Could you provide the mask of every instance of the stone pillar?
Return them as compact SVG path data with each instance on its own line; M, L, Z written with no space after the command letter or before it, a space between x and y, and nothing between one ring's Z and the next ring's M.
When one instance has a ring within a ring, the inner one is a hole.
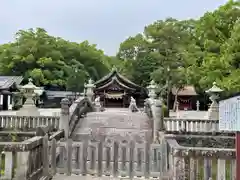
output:
M176 114L177 118L180 118L179 106L179 102L177 100L176 105L176 112L177 116Z
M196 106L197 111L199 111L200 107L200 103L197 99Z
M161 100L157 99L155 99L153 105L153 113L154 117L153 115L154 119L153 117L154 123L153 121L154 138L153 136L155 143L158 139L158 134L160 130L161 132L164 128L164 121L161 119L163 119L162 116L162 104Z
M94 92L93 91L95 87L94 83L93 83L92 79L89 79L88 83L84 85L85 87L85 95L90 99L88 100L93 101Z
M69 112L70 114L69 109L70 102L69 99L65 98L63 100L62 98L61 105L61 113L59 125L59 130L64 130L64 135L65 139L68 139L69 133L69 121L70 117Z
M219 93L223 91L223 90L219 88L216 84L216 82L214 82L212 88L211 88L205 92L208 93L210 95L210 99L212 102L208 110L208 119L213 120L218 120L219 118L219 105L217 101L219 98Z

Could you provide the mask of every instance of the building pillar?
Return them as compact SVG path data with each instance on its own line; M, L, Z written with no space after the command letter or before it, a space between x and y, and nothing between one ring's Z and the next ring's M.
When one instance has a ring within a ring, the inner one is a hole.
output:
M8 110L12 110L12 99L11 95L7 95L7 104L8 108L7 106Z
M3 95L1 93L0 98L0 105L2 111L3 109Z

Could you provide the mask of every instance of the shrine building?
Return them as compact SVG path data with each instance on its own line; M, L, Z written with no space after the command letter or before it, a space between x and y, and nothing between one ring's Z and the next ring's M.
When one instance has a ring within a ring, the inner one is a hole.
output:
M191 110L195 109L197 98L197 94L195 90L194 86L183 86L185 87L181 89L178 93L177 100L179 104L179 110ZM173 104L175 96L177 92L177 90L176 88L172 88L172 104Z
M144 105L144 100L147 96L147 90L144 88L132 82L120 74L119 74L115 68L113 68L113 69L109 74L105 76L101 79L94 83L95 87L94 91L95 97L100 96L100 100L104 107L128 107L130 103L131 96L136 100L136 104L140 107Z

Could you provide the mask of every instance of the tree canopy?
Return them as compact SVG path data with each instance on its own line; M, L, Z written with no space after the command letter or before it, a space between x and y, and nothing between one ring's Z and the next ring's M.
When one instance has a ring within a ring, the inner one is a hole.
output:
M82 89L85 79L90 78L96 80L108 73L109 67L107 59L109 58L102 51L97 49L96 45L92 45L85 41L80 43L70 42L58 37L50 36L43 28L35 28L37 29L21 30L17 32L15 41L10 43L4 44L0 46L0 73L3 75L11 75L22 76L26 79L31 76L37 85L56 85L68 89L77 91Z
M132 80L141 85L146 86L153 78L163 88L169 80L170 85L180 87L184 85L194 85L200 93L211 87L214 80L222 88L226 90L226 93L240 92L240 23L239 19L240 15L240 3L230 0L224 5L212 12L207 12L200 18L195 20L191 19L187 20L178 20L171 18L156 21L144 28L143 33L128 38L120 44L120 48L117 54L118 59L122 62L121 67L123 73Z

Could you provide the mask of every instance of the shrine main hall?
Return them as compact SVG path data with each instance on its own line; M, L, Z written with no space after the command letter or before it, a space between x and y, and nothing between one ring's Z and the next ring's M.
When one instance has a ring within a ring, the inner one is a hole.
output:
M120 74L116 69L113 69L110 73L94 83L95 85L94 93L96 97L99 96L101 102L104 107L123 107L125 108L129 106L131 98L132 97L136 100L136 104L139 106L143 106L144 102L144 101L147 97L147 90L144 88L132 82L125 77Z

